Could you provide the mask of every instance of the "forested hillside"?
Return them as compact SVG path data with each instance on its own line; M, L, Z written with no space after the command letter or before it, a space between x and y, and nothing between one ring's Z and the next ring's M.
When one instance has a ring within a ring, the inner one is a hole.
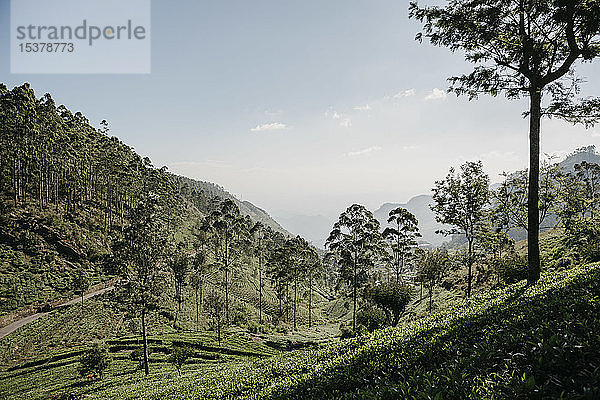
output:
M193 241L207 216L225 199L233 200L242 215L269 228L268 232L279 232L281 241L289 235L267 213L250 203L239 201L216 184L196 181L168 173L164 168L155 168L148 158L143 158L116 137L110 137L108 125L104 120L97 129L79 112L74 113L63 106L57 106L49 93L38 99L30 86L25 84L12 90L0 85L0 212L0 315L24 307L29 307L31 311L57 299L71 296L118 274L120 266L111 249L123 236L129 224L129 217L146 192L155 192L163 198L163 217L174 241L188 242ZM254 250L248 247L242 251L251 259ZM241 273L242 279L250 279L248 270Z

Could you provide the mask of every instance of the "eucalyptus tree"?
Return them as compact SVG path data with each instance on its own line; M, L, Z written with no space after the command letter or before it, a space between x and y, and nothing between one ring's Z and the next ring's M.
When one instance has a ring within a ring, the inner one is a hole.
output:
M303 255L304 271L308 285L308 327L312 328L312 311L313 307L312 302L312 295L315 279L317 279L323 274L323 264L320 256L313 246L309 246L304 249Z
M275 284L275 288L280 301L280 314L281 312L281 302L284 295L288 295L291 284L293 292L293 297L291 298L293 317L292 321L294 330L297 330L297 315L298 293L298 287L304 276L305 270L305 263L303 259L304 253L308 251L309 247L305 240L298 236L296 237L287 239L273 251L269 260L270 269L269 273Z
M383 236L388 242L392 251L393 261L396 283L400 283L400 277L405 267L405 259L410 255L412 250L418 245L416 238L422 236L418 231L418 220L412 213L401 207L389 211L389 217L387 221L392 226L386 228L383 232Z
M427 285L429 301L429 311L431 314L433 299L433 290L435 285L439 283L450 267L450 260L446 250L438 249L428 250L421 253L421 256L418 263L418 268L419 274Z
M164 217L166 204L159 194L147 191L139 200L137 205L129 213L129 223L124 232L123 238L116 243L113 250L121 265L121 278L119 286L120 299L130 310L139 314L141 318L145 374L149 375L147 333L147 317L148 313L158 308L163 300L163 296L166 286L166 266L168 251L168 236Z
M191 261L192 265L192 269L189 276L190 282L195 294L195 322L197 327L199 320L199 313L200 307L202 307L204 302L203 289L205 276L209 268L209 265L206 261L206 255L202 252L196 252L193 256Z
M444 6L421 7L415 2L410 3L409 16L423 23L423 31L417 34L416 39L428 38L433 45L447 47L452 51L459 51L464 54L465 60L475 65L472 73L450 78L450 91L473 99L482 94L496 95L503 93L510 99L529 98L529 162L528 197L528 283L534 283L540 277L538 188L541 120L543 116L560 118L574 124L594 125L600 118L600 98L577 98L582 80L575 75L576 62L589 62L600 56L600 2L584 0L452 0ZM549 101L542 102L545 95Z
M339 219L333 226L326 243L326 248L336 255L341 280L350 285L352 289L353 309L353 316L352 329L356 334L356 317L358 290L366 282L368 273L383 256L384 242L379 229L380 225L371 212L361 205L354 204L340 215Z
M258 304L259 314L259 322L261 325L263 321L262 317L263 305L263 290L264 286L263 279L263 272L265 259L265 255L267 250L265 246L267 227L260 222L256 222L250 232L253 238L254 244L253 248L255 256L258 262L257 268L258 278L258 284L259 300Z
M445 235L459 234L464 236L467 242L467 257L468 279L467 296L470 297L472 286L472 268L474 261L474 245L479 232L485 229L488 216L489 192L489 178L483 171L483 163L479 162L468 162L462 165L459 173L452 167L446 178L440 181L436 181L433 196L434 203L430 207L436 214L436 221L450 225L449 229L439 230Z
M194 290L195 296L195 322L197 327L199 320L199 310L203 305L204 297L203 293L204 283L206 276L210 270L211 266L207 259L206 239L206 233L201 226L193 232L194 239L192 243L193 245L194 253L191 257L191 269L189 277L190 283Z
M207 233L208 240L211 244L212 257L216 264L223 273L223 287L225 294L225 321L229 324L229 280L232 269L244 255L249 243L248 233L249 227L246 219L240 215L239 207L230 199L224 199L218 205L214 211L210 213L205 222L204 228Z
M219 347L221 344L221 337L223 324L224 308L223 296L217 291L213 291L208 295L206 300L208 313L211 319L211 322L217 334L218 341Z
M187 252L186 244L183 242L179 242L172 253L168 260L168 264L170 268L174 283L175 295L175 300L177 304L177 308L172 326L176 327L181 310L181 305L184 301L183 294L186 281L190 270L191 258Z
M291 261L291 255L289 245L289 243L285 240L272 249L268 257L267 264L267 273L269 276L277 298L279 303L279 317L285 317L287 314L287 305L284 304L289 290L289 283L291 279L291 271L290 267ZM284 312L284 305L286 309Z

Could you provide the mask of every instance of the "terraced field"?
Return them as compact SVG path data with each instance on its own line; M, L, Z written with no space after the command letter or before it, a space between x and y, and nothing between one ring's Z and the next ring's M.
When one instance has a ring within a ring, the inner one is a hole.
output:
M471 300L457 303L448 309L397 328L391 328L320 348L286 353L270 358L239 359L228 363L212 363L205 368L189 367L183 378L177 378L167 369L157 371L148 379L122 379L117 387L112 377L102 384L97 383L81 386L93 399L222 399L226 398L271 399L399 398L410 399L463 399L500 398L521 399L544 398L598 398L600 394L600 293L600 263L564 271L545 274L538 284L528 287L523 282L477 296Z

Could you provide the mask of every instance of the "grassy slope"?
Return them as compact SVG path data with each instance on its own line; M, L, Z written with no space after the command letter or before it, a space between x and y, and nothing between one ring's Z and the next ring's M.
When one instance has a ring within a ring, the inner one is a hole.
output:
M398 328L387 329L316 350L304 351L253 363L231 364L226 368L200 374L192 372L180 379L162 380L158 377L117 387L112 386L93 394L91 398L138 398L151 399L174 398L326 398L543 398L564 396L570 398L599 398L600 349L600 263L544 276L537 286L528 287L522 282L497 291L479 295L468 302L460 302L446 310Z
M107 236L102 229L100 221L93 209L83 209L68 217L52 208L40 211L32 207L24 206L3 216L0 231L0 316L27 305L39 305L62 298L73 297L72 280L77 267L82 263L91 263L88 272L93 284L109 279L98 266L101 258L108 253Z

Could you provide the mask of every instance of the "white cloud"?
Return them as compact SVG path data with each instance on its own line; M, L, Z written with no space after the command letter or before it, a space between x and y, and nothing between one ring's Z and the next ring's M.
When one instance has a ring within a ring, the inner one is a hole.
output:
M594 137L600 137L600 131L596 129L595 129L591 132L591 136Z
M257 125L255 128L249 129L253 132L272 131L283 130L288 128L286 124L280 123L269 123L265 124Z
M438 88L434 88L431 93L428 94L425 98L425 100L433 100L444 99L447 97L447 93L444 91Z
M373 146L357 151L349 152L344 155L348 157L353 157L358 156L367 155L380 150L383 149L379 146Z
M392 96L393 99L400 99L406 97L411 97L416 95L416 90L413 88L412 88L400 92Z
M348 118L346 118L340 122L340 126L347 128L350 128L352 124L351 120Z
M368 111L372 109L372 107L368 104L367 104L363 106L355 106L353 109L357 111Z
M324 116L327 118L335 119L333 120L341 119L342 116L336 111L331 108L324 113Z
M352 125L351 119L342 114L339 113L332 108L329 108L324 114L325 118L334 120L339 121L339 125L343 127L348 128Z

